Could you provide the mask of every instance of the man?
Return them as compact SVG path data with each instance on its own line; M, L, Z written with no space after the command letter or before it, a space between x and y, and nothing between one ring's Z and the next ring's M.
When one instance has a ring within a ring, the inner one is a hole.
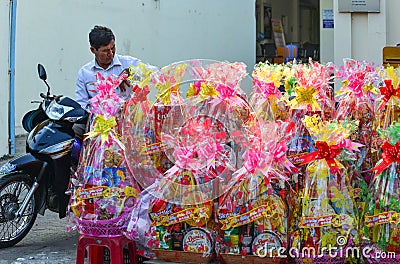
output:
M104 77L110 76L111 74L118 75L123 73L130 66L136 66L140 61L139 59L129 56L124 56L116 54L115 37L111 29L101 26L96 25L90 32L89 35L90 50L94 55L94 59L86 64L79 70L76 85L76 89L75 94L76 100L84 109L89 110L90 104L88 100L97 94L96 83L96 75L99 71ZM128 93L130 91L124 91L122 88L120 92ZM155 69L154 67L149 65L149 67Z
M76 85L75 97L77 102L86 110L90 110L90 104L89 99L94 97L97 93L96 82L96 74L100 72L105 77L112 75L119 75L129 72L127 69L131 66L137 66L140 61L139 59L129 56L124 56L116 54L115 37L111 29L101 26L96 25L90 32L89 35L90 50L94 55L94 59L86 64L79 70ZM120 86L117 92L123 98L129 98L129 95L131 87L128 82L123 82ZM77 137L82 139L85 129L85 125L79 124L75 124L73 128ZM156 70L156 67L148 65L149 69Z

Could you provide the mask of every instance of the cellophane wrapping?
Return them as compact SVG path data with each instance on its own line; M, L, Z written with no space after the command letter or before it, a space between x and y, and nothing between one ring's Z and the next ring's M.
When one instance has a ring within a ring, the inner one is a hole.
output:
M261 149L254 145L243 154L244 166L236 172L246 176L227 193L219 198L216 216L218 223L219 236L217 237L216 252L220 254L232 254L244 256L251 255L273 258L277 256L278 250L287 249L287 225L289 214L286 198L289 174L298 169L285 156L287 148L286 143L290 137L291 123L280 121L264 121L261 117L259 121L261 130L254 130L252 136L254 142L260 142Z
M366 61L359 61L350 59L346 59L343 66L339 68L336 74L336 79L341 81L342 85L336 94L337 109L335 114L337 120L358 120L358 127L350 137L351 140L360 144L360 152L347 152L340 161L347 167L351 183L354 188L355 197L360 215L359 218L359 225L363 225L363 213L367 199L369 183L373 174L370 170L377 162L377 153L375 150L374 143L376 133L375 128L375 102L379 95L379 87L382 82L382 78L379 74L379 69L374 66L374 64Z
M85 134L82 152L74 181L73 192L71 197L70 208L73 213L73 220L80 233L98 236L110 236L121 235L124 227L126 228L129 213L139 192L131 173L128 169L124 157L125 146L120 134L121 111L123 100L115 93L115 89L120 85L123 77L113 75L106 78L99 73L97 77L97 84L98 94L90 100L91 105L89 131Z
M378 132L383 142L381 146L383 153L380 160L372 170L375 174L370 186L368 196L368 202L364 212L365 216L364 223L364 232L367 238L369 239L365 245L374 248L378 251L391 252L399 256L400 252L399 228L400 226L399 221L400 205L399 201L400 195L400 183L399 172L400 174L398 159L400 151L400 122L394 122L386 129L378 129Z
M143 255L151 256L151 249L162 247L192 251L209 254L209 248L195 248L189 244L190 239L185 240L186 235L200 234L204 237L212 236L208 229L213 225L213 218L209 220L208 215L213 212L213 201L225 193L235 184L243 178L243 174L235 173L242 165L241 157L249 142L249 126L253 121L250 108L242 88L248 85L248 89L252 89L252 81L247 79L246 66L242 63L235 63L200 60L190 60L169 65L150 75L140 105L131 104L130 108L125 108L126 118L123 125L123 136L129 140L125 154L130 169L146 195L141 195L133 211L126 235L136 241ZM180 242L169 244L159 238L161 233L164 238L180 232L183 238ZM169 221L174 224L165 223L165 219L176 219ZM179 221L174 217L183 216Z
M263 120L270 121L280 120L287 121L289 117L288 114L288 106L282 91L284 89L285 81L285 73L290 69L286 66L281 64L259 63L255 67L252 73L254 88L249 97L249 102L253 109L257 118L262 118ZM286 83L288 87L290 81L289 79Z
M379 71L382 80L379 87L380 92L378 97L375 101L375 123L374 128L386 129L394 122L399 120L400 108L400 68L396 67L391 66L384 68L380 68ZM376 149L378 158L382 155L382 151L380 145L383 143L378 136L374 138L378 139L374 143L374 148Z
M357 126L357 122L345 120L343 121L324 121L317 115L312 116L305 116L303 120L305 126L309 131L315 142L317 151L303 156L303 165L307 164L305 175L305 185L299 196L300 202L300 215L297 228L291 234L292 247L304 258L315 257L318 255L329 255L324 249L336 247L335 252L341 250L353 242L358 242L357 217L357 209L352 194L352 188L347 170L337 159L341 149L348 148L354 151L358 151L358 145L348 141L346 141ZM300 254L305 252L312 255L306 256Z

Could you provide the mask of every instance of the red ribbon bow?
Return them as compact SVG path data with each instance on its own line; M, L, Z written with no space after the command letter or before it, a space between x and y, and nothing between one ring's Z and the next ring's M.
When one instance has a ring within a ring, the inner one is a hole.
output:
M382 110L386 105L392 96L400 97L400 90L399 86L396 90L393 86L392 81L393 80L384 80L385 84L385 86L380 87L380 91L383 96L382 101L379 107L379 110Z
M395 144L394 146L389 143L387 141L382 144L381 148L382 148L384 152L382 155L382 160L378 165L371 169L372 170L376 171L375 175L378 175L390 165L391 163L396 162L400 164L400 141Z
M317 151L302 156L303 160L303 161L301 165L304 165L314 161L318 159L325 159L331 171L331 173L335 173L334 174L339 172L339 167L335 161L335 157L340 154L340 147L337 145L333 145L329 146L326 142L322 141L317 141L316 144Z

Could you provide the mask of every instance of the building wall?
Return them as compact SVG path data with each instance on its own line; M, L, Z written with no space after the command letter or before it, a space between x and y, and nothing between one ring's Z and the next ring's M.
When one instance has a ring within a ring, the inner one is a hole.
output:
M49 83L52 88L52 93L74 97L76 75L80 67L92 58L88 42L88 33L95 24L106 25L113 29L116 36L117 53L131 55L139 58L146 62L160 67L178 61L196 58L244 62L248 67L248 72L252 71L255 61L255 16L254 12L255 0L119 0L92 0L88 1L70 0L38 0L34 1L18 1L17 18L15 92L16 102L16 135L24 132L20 124L24 113L37 106L29 104L31 100L39 99L39 93L46 91L46 87L38 77L36 71L38 62L46 67ZM3 125L0 132L0 156L5 152L7 115L5 107L8 96L3 91L0 100L0 120ZM9 0L1 0L0 31L2 36L8 36L8 8ZM8 88L7 62L2 60L0 70L0 81L4 91ZM8 48L2 37L1 52L2 58L7 58Z
M393 46L400 42L400 29L399 25L400 21L399 16L400 5L400 1L396 0L386 0L386 9L383 11L387 13L386 25L387 29L386 42L387 45L393 45Z
M387 10L394 8L394 6L388 5L386 0L380 0L380 6L381 12L377 13L338 13L338 0L333 0L334 18L335 22L334 35L334 63L337 65L343 65L343 58L349 58L373 62L378 65L382 63L382 48L387 45L387 26L392 23L396 23L394 16L389 17Z
M8 110L9 88L8 82L9 78L8 69L9 69L8 62L8 56L9 38L6 36L9 36L8 32L9 30L8 26L9 12L9 1L3 0L0 3L0 32L2 32L0 40L0 58L2 58L0 61L0 89L1 93L0 100L0 157L8 153Z
M333 10L333 0L320 0L320 13L319 17L320 21L320 60L323 62L333 62L334 60L334 28L323 28L323 18L324 20L323 14L324 10ZM337 27L336 22L335 20L334 23L334 27Z

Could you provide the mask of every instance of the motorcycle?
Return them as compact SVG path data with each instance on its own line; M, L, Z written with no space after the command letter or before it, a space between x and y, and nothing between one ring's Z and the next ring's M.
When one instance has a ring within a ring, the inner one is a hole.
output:
M68 97L60 95L50 95L50 87L47 82L47 76L45 68L38 63L38 76L47 85L47 94L40 93L41 101L35 101L31 103L39 103L39 107L25 114L23 121L23 127L28 133L26 144L26 153L4 164L0 169L0 248L10 247L18 243L28 234L34 223L38 214L44 215L46 209L57 212L62 219L66 214L70 195L66 194L71 176L75 171L79 161L79 156L82 146L82 142L76 138L72 126L76 123L86 124L89 114L75 101Z

